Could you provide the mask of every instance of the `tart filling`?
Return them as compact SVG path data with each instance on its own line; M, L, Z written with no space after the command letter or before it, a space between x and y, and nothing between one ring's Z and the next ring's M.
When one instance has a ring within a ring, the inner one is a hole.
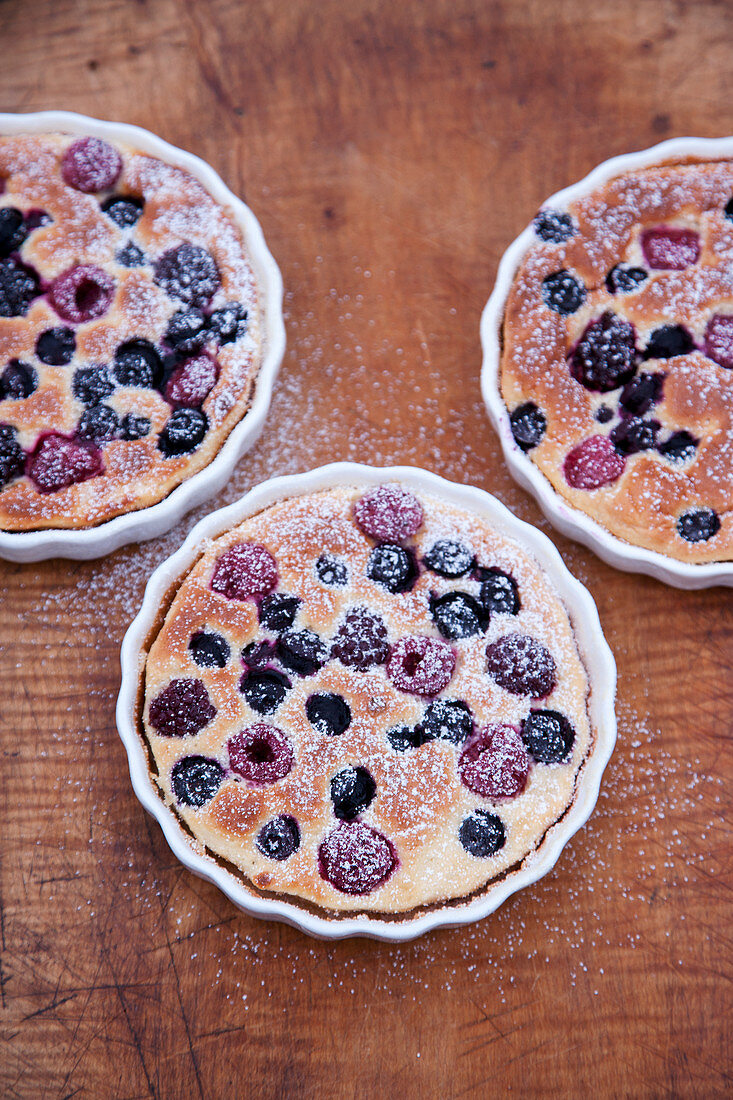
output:
M504 318L500 382L516 445L539 467L560 495L621 539L687 562L728 561L733 553L733 161L668 163L620 175L563 210L542 209L533 222L537 241L526 254L510 291Z
M231 212L220 204L187 172L123 145L91 137L53 133L0 137L0 529L87 528L161 500L179 483L209 463L249 406L262 356L262 325L258 292L242 235Z
M172 597L145 660L141 726L160 794L210 856L227 861L255 889L327 910L399 914L469 896L523 863L572 804L580 771L594 743L587 711L587 679L566 609L534 558L480 517L396 484L372 488L342 487L284 500L253 516L209 544Z

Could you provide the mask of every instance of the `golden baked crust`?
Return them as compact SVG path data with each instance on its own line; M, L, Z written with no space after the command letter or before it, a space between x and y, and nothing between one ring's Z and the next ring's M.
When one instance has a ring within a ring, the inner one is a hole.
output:
M432 497L387 487L366 491L363 487L339 488L284 500L253 516L209 544L175 592L144 663L140 724L161 796L209 853L240 873L249 887L317 907L319 911L405 914L477 892L523 862L573 802L578 776L593 743L587 708L587 679L565 607L534 558L484 520ZM257 782L241 752L242 732L262 729L275 729L272 753L261 739L252 760L270 759L268 781ZM376 528L359 511L360 501L375 502L406 509L413 519L401 529ZM278 706L262 714L256 695L245 694L262 671L288 681ZM349 624L365 614L381 623L361 645L358 665L343 641ZM461 576L442 576L430 551L447 540L462 547ZM261 590L247 599L232 564L232 549L253 568ZM306 671L292 662L297 635L321 654ZM457 617L441 618L434 601L449 592L464 593ZM423 681L405 638L430 647ZM565 742L543 743L541 724L546 714L555 733L564 730ZM295 596L291 617L273 594ZM330 713L308 709L325 696L332 701ZM267 618L277 608L285 610L280 623ZM510 647L509 666L494 657ZM447 699L458 724L445 721ZM529 649L512 649L520 635ZM521 682L511 679L515 657Z
M0 212L8 228L11 209L24 215L18 236L0 247L0 530L93 527L122 513L147 507L166 497L174 487L210 462L250 405L263 353L262 305L243 237L231 211L221 205L187 172L122 144L57 133L0 137ZM134 384L140 376L119 360L121 346L143 340L154 377L151 384ZM50 352L38 337L59 328L62 340L75 342L72 359L62 363L57 340ZM202 330L187 341L175 343L170 319L184 315ZM37 284L26 298L12 300L19 269ZM180 430L173 446L165 443L173 417ZM133 205L102 209L119 196Z
M511 289L504 316L500 384L518 442L563 498L623 540L687 562L727 561L733 557L733 224L733 165L731 161L670 163L622 174L560 212L541 211L534 223L539 239L525 256ZM575 283L556 284L553 299L552 276L565 271Z

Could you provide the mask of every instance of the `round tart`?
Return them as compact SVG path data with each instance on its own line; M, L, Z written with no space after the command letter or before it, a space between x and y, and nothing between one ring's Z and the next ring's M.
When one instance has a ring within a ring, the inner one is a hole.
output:
M516 448L527 455L565 501L626 542L686 563L730 562L733 555L733 160L693 160L687 158L621 172L590 190L542 209L535 219L533 240L525 250L506 299L501 335L500 387Z
M565 604L537 559L486 517L407 484L352 482L272 502L200 548L184 577L170 583L143 657L138 716L152 775L164 800L208 856L239 875L253 894L286 899L332 917L341 914L410 915L479 893L528 863L572 805L595 739L589 716L588 675Z
M213 459L250 406L265 349L262 296L238 219L189 172L121 141L84 134L31 132L0 135L0 532L92 528L121 514L152 506Z

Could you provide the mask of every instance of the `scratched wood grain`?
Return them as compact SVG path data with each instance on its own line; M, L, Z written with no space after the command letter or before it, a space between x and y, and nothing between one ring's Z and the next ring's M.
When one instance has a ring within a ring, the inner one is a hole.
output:
M703 1097L730 1095L732 604L725 589L686 594L615 572L581 548L557 537L566 560L591 588L619 663L621 736L596 813L547 878L479 925L391 948L368 942L321 944L285 927L254 922L178 864L133 796L113 718L119 644L152 568L179 543L194 517L154 544L128 548L99 563L0 564L0 711L3 763L0 785L0 1092L5 1097L390 1097L394 1096ZM733 131L730 4L712 1L620 0L616 3L342 0L136 0L3 0L0 4L0 110L67 108L142 125L209 160L258 213L287 285L288 352L267 430L213 506L230 501L260 479L338 458L412 462L493 491L523 517L548 529L534 503L509 479L478 397L478 320L502 251L546 196L607 157L676 134L716 135Z

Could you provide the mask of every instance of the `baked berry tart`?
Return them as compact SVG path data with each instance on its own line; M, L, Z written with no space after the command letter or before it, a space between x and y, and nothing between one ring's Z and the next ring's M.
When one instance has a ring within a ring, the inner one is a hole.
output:
M81 132L75 115L71 129L55 116L6 116L14 125L0 123L0 531L8 535L55 530L85 533L121 516L152 507L214 461L234 428L249 416L274 327L266 318L271 292L257 270L263 245L258 237L252 258L251 223L240 215L244 208L221 184L211 189L212 170L138 130L90 122L91 132Z
M620 542L690 566L733 561L733 145L686 149L672 142L633 158L620 158L546 204L512 251L509 287L505 266L485 323L486 388L500 391L502 434L514 456L521 455L564 502Z
M197 545L188 565L152 610L156 617L140 658L141 678L135 720L159 797L202 853L231 872L251 895L282 900L335 921L349 913L405 919L481 896L530 865L578 799L581 778L599 738L589 707L589 674L568 608L536 555L484 512L447 500L437 479L373 477L342 475L258 507L256 501L215 537Z

